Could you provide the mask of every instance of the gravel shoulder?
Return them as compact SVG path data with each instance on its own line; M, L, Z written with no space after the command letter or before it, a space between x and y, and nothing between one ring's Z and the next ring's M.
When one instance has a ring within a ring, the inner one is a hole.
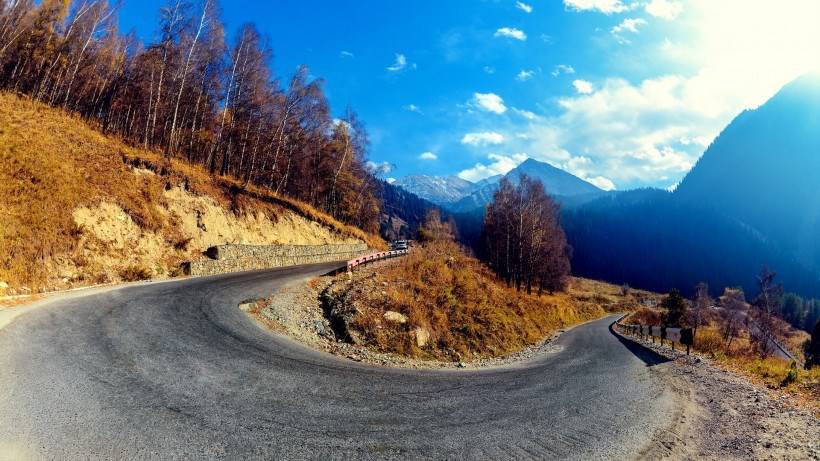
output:
M669 366L659 367L663 378L674 391L681 410L674 418L674 423L669 429L657 433L652 444L641 454L640 459L715 459L820 460L820 420L809 411L800 407L798 402L778 392L756 385L740 375L720 368L709 359L695 354L689 356L679 351L673 351L668 347L627 336L628 340L635 342L670 360Z

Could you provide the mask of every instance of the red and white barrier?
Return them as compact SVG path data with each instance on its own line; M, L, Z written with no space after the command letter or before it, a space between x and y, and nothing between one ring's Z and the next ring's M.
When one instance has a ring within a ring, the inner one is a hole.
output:
M405 249L406 250L397 250L387 251L369 254L355 259L349 260L347 263L347 271L352 271L356 267L371 262L406 255L409 251Z

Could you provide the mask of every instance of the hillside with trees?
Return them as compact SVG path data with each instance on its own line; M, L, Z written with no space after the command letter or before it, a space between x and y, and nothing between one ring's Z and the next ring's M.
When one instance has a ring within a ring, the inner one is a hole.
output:
M382 204L380 226L380 233L386 240L404 240L408 239L415 240L418 236L418 230L423 226L426 216L433 210L440 209L437 205L414 194L400 187L385 181L379 181L379 196Z
M106 1L23 0L0 3L0 88L22 94L36 101L73 112L94 123L105 134L118 136L134 147L161 152L164 160L181 159L203 166L207 171L266 189L274 194L295 198L346 222L371 232L379 230L379 206L374 179L365 161L369 141L363 123L350 108L334 119L323 89L324 81L312 77L304 65L288 78L279 78L269 69L274 51L252 24L242 25L230 41L221 18L217 0L188 1L171 0L159 11L158 41L144 44L131 34L121 34L117 28L117 7Z
M0 93L0 234L0 296L70 288L86 285L181 275L183 261L201 258L207 247L229 243L265 245L278 244L313 244L366 242L373 247L383 247L384 241L298 200L275 195L271 190L228 177L214 176L201 166L176 158L166 161L160 154L127 145L114 137L104 135L93 126L61 110L18 96Z

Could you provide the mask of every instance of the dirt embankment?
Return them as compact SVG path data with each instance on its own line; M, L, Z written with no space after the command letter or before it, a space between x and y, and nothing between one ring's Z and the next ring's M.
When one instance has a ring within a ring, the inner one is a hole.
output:
M381 239L339 222L312 207L226 177L214 177L201 168L179 160L167 161L155 153L139 150L103 134L76 117L13 95L0 93L0 296L32 293L103 283L172 276L178 273L182 261L199 257L208 246L229 243L258 244L323 244L365 242L372 246L384 245Z

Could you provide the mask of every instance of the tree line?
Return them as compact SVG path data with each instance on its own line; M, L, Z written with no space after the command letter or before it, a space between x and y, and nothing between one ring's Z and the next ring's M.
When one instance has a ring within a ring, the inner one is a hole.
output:
M534 287L552 292L566 287L570 270L570 249L559 220L559 206L547 195L541 182L522 175L516 186L506 178L502 179L491 203L486 207L482 238L484 245L483 255L493 270L511 286L531 292Z
M121 34L117 27L117 7L104 0L11 0L0 2L0 87L48 104L73 111L98 124L104 132L118 135L134 145L162 152L165 159L179 158L205 166L211 173L234 177L244 184L252 184L302 200L346 222L372 232L378 231L379 201L374 176L365 158L369 143L364 125L350 108L341 117L334 119L323 89L324 81L312 78L307 67L301 65L290 79L284 82L271 73L272 49L253 24L243 25L229 45L217 0L171 0L160 10L157 42L144 44L133 33Z

